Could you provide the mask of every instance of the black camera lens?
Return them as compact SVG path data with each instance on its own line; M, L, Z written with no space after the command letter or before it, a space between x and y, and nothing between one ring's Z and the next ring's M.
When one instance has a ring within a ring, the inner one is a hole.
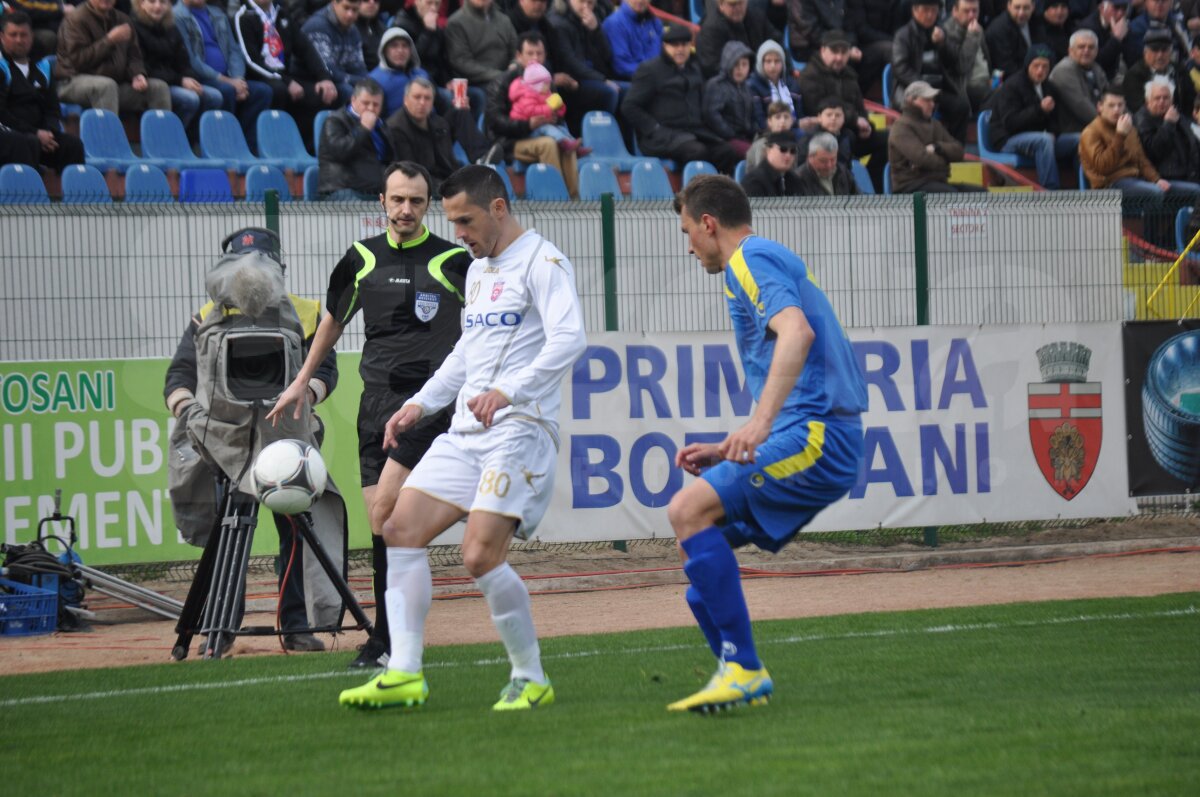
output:
M241 401L256 401L276 398L285 388L287 383L287 360L285 350L285 341L282 336L274 334L259 334L231 337L227 341L227 353L226 384L229 392L234 399Z

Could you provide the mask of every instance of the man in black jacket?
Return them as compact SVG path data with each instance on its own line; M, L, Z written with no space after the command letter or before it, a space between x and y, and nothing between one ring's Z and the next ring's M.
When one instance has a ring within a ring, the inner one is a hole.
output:
M682 25L671 25L663 33L663 54L639 65L621 107L623 115L634 127L644 154L681 161L706 160L714 164L722 173L731 175L739 158L731 146L705 125L702 115L704 80L698 61L692 55L691 32Z
M789 132L771 134L766 141L767 147L762 161L742 178L741 184L748 197L766 197L797 196L801 195L801 186L795 170L798 150L798 145L794 135ZM836 164L836 144L835 146L835 166Z
M1079 22L1079 28L1091 30L1097 36L1099 48L1096 60L1104 70L1110 83L1116 79L1123 61L1124 40L1129 32L1129 22L1128 18L1129 0L1101 0L1096 8Z
M1073 133L1058 135L1056 118L1057 88L1047 80L1053 55L1048 45L1036 44L1029 49L1025 69L1007 78L987 104L992 111L989 127L989 144L993 149L1034 158L1040 184L1048 190L1057 190L1060 186L1058 160L1075 159L1081 135Z
M1128 69L1122 82L1127 111L1132 114L1141 108L1145 100L1145 86L1154 76L1165 76L1176 85L1175 106L1183 114L1190 115L1196 95L1196 91L1190 75L1186 74L1181 66L1172 63L1172 34L1164 28L1156 28L1145 32L1143 48L1143 58Z
M439 196L440 183L459 167L453 148L454 143L459 143L470 160L477 160L488 150L488 142L478 130L469 110L449 108L445 117L434 112L436 89L432 82L423 77L415 77L406 85L403 105L388 117L386 127L396 160L418 163L430 172L432 195Z
M838 161L839 147L837 139L827 132L815 134L807 143L807 160L796 173L800 196L829 196L856 195L860 193L856 182L849 168Z
M1145 105L1133 116L1143 150L1163 179L1170 182L1172 190L1200 193L1200 144L1189 128L1189 123L1173 104L1173 85L1165 76L1155 76L1147 85L1145 92Z
M707 13L702 23L696 45L699 64L705 78L713 77L720 72L721 54L726 43L735 40L747 45L755 54L764 41L771 39L782 45L784 37L767 19L762 10L748 7L748 0L716 0L716 13ZM789 62L787 69L792 69Z
M1034 13L1034 0L1008 0L1005 13L1000 15L987 26L986 38L993 68L1001 70L1005 79L1022 71L1030 45L1046 42L1045 32L1041 22Z
M912 19L895 34L892 61L895 86L893 96L896 107L903 107L904 91L909 84L919 81L927 83L940 92L939 108L944 126L958 140L965 141L971 108L966 97L959 96L953 79L956 73L956 55L949 50L945 31L937 24L940 7L939 0L914 0L911 9Z
M377 82L367 77L355 84L349 105L327 117L320 135L318 189L322 199L340 201L359 199L376 200L383 187L383 167L395 158L383 124L379 117L383 106L383 89Z

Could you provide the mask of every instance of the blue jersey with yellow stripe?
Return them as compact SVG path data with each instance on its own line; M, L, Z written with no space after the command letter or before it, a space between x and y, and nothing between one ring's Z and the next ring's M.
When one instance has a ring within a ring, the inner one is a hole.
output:
M814 281L803 260L781 244L753 235L747 237L733 254L725 271L725 291L734 331L748 386L756 401L760 399L774 353L775 337L768 327L770 319L786 307L798 307L802 312L816 335L797 384L785 402L775 424L777 428L804 418L856 415L868 409L865 381L848 339L828 299Z

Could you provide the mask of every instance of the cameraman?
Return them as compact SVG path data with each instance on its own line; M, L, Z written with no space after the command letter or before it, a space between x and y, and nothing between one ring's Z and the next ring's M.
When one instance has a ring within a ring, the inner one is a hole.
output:
M307 568L311 577L321 573L320 568L306 567L302 541L288 516L275 513L275 522L279 535L279 590L278 626L284 632L283 647L291 651L324 651L325 645L311 633L306 605L304 572ZM164 394L168 408L176 419L177 434L172 436L172 442L185 441L189 417L197 408L208 414L213 408L197 401L200 376L197 360L197 334L212 312L221 312L226 318L239 314L239 310L210 301L193 316L181 338L167 373ZM263 255L279 268L281 276L286 271L277 234L262 228L244 228L225 239L222 263L237 256ZM329 350L307 385L307 409L323 401L337 384L336 354ZM303 330L305 353L311 345L320 311L320 302L286 294ZM175 505L177 524L193 544L204 545L202 537L212 529L203 520L190 523L180 517L189 513L188 505L181 501ZM214 440L202 449L222 445L224 452L237 448L247 434L251 443L256 429L238 430L239 438L223 439L214 431ZM258 451L256 447L243 453L240 449L234 452L235 460L249 462ZM241 418L215 418L214 430L232 422L235 430ZM336 560L344 542L330 555ZM314 415L320 440L319 419ZM320 586L310 583L310 591Z

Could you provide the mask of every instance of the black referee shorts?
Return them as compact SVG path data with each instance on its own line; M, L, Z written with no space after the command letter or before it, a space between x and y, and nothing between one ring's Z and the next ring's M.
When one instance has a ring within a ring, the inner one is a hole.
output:
M382 391L365 391L361 399L357 422L359 449L361 485L365 487L377 484L387 458L391 458L410 470L417 464L437 436L448 430L452 414L450 407L433 416L424 418L415 428L400 436L396 446L386 452L382 448L386 422L413 394Z

